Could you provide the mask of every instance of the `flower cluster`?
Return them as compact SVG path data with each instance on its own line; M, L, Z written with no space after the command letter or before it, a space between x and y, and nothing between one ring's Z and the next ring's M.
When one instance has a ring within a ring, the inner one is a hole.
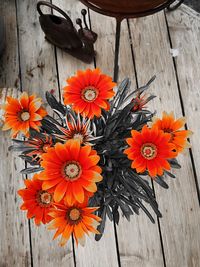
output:
M154 78L149 81L145 86L130 92L130 80L126 79L114 90L115 84L110 77L104 74L99 69L83 71L78 71L77 75L67 80L67 85L63 90L64 105L51 94L47 92L46 97L48 103L55 113L55 117L49 116L42 106L41 99L23 93L19 100L9 97L4 107L5 124L3 130L11 130L12 137L16 137L21 132L27 139L13 139L14 144L8 148L13 151L21 151L20 157L28 163L26 168L21 171L26 174L35 173L32 179L25 179L25 188L17 191L23 200L21 209L27 211L27 218L34 218L35 225L50 223L48 228L56 230L54 238L61 236L60 244L64 245L73 233L76 243L85 244L85 234L91 232L96 234L95 239L99 240L103 234L107 217L118 224L120 217L120 210L128 220L133 213L139 214L141 208L154 223L154 219L144 204L149 204L158 217L162 217L149 181L153 180L167 189L166 177L175 177L171 169L180 167L176 159L179 153L189 146L187 139L191 132L183 129L185 122L185 118L176 119L172 113L163 112L163 117L159 119L154 116L155 114L146 109L147 103L155 97L153 95L147 96L146 91Z

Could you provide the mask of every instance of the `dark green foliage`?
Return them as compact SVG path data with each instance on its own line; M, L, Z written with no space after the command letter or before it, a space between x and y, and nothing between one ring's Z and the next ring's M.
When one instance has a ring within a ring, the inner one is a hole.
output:
M124 153L124 149L128 147L125 139L131 136L130 132L132 129L140 131L144 125L151 121L154 114L138 105L138 100L143 99L142 104L146 104L155 97L151 95L147 97L143 98L143 94L149 87L155 78L154 76L146 85L138 89L133 92L129 92L131 84L129 79L125 79L119 86L116 95L110 103L110 110L107 112L103 110L101 118L95 118L90 121L90 127L94 137L93 144L95 149L100 157L99 165L102 169L103 180L97 186L98 190L89 201L90 206L101 207L95 212L102 220L98 228L100 235L96 235L95 239L100 240L103 234L105 228L107 216L110 221L113 221L118 225L121 213L128 221L132 215L139 215L140 210L146 213L152 223L155 223L155 216L153 217L151 213L154 212L157 217L162 217L157 204L152 186L151 179L146 172L139 174L131 167L131 162ZM46 93L47 101L55 113L56 117L47 116L42 120L41 133L31 132L31 137L25 141L14 140L15 144L9 148L15 151L22 151L20 157L32 165L21 172L26 173L36 172L42 170L38 161L27 155L30 151L30 147L27 145L35 136L42 139L44 134L51 136L53 144L59 141L55 136L61 133L58 128L61 126L67 128L66 122L66 118L71 116L76 120L78 115L72 111L70 107L64 105L57 101L52 94ZM166 171L163 176L157 176L154 181L167 190L166 177L176 178L172 173ZM173 169L181 167L175 158L168 161Z

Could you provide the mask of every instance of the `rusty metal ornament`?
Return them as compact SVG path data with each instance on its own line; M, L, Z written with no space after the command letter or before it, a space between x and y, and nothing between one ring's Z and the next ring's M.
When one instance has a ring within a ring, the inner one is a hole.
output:
M82 21L79 17L76 21L80 28L77 32L76 28L75 28L72 21L68 15L62 10L58 7L48 2L44 1L39 1L37 4L37 10L40 15L39 19L42 30L44 31L46 40L47 40L54 45L60 48L69 54L78 59L84 62L89 64L93 61L96 54L94 48L94 44L97 39L97 34L89 29L86 21L86 17L87 11L84 9L82 9L81 13L83 17L84 27L82 25ZM55 10L60 13L63 17L58 16L51 14L44 14L41 10L41 6L47 6Z

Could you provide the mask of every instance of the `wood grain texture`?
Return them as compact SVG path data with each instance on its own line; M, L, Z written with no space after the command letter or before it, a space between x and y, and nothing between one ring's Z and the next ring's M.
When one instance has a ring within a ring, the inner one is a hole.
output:
M121 266L130 267L134 265L138 267L141 266L163 266L163 261L160 242L159 241L159 234L158 227L152 224L142 211L140 217L133 216L130 223L125 218L121 218L121 222L117 228L119 247ZM114 19L99 15L91 11L91 19L92 29L100 34L96 45L96 49L98 53L97 61L102 68L102 71L112 76L113 74L114 55L115 39L115 31L116 23ZM123 21L121 31L119 66L119 82L121 81L126 77L130 77L132 84L131 91L135 90L136 86L134 68L132 59L130 43L127 24L126 21Z
M187 118L187 125L195 133L190 138L192 146L192 151L196 168L198 183L200 187L200 170L199 166L200 158L200 147L197 145L199 141L200 127L199 113L200 111L199 105L200 97L200 71L199 73L200 65L200 15L188 7L183 5L176 13L167 13L167 19L169 26L170 34L173 48L179 49L179 55L175 59L177 70L178 77L184 106L185 114Z
M129 223L123 217L117 229L121 267L163 267L200 267L200 214L195 181L189 151L179 157L182 169L173 172L178 176L176 180L166 178L170 188L167 190L155 185L156 195L163 217L160 221L160 225L165 257L164 266L159 234L158 225L153 225L141 211L140 217L134 215ZM21 82L23 89L31 93L35 93L44 98L46 90L55 89L55 96L59 98L58 80L62 90L67 78L72 75L79 69L94 68L93 64L87 65L56 48L56 56L54 47L44 40L44 35L40 27L36 10L36 0L17 0L17 15L19 31L19 50L21 74ZM159 97L153 101L152 110L156 109L160 116L162 110L170 111L174 110L177 117L182 116L181 105L175 72L164 14L160 13L151 17L134 20L130 20L130 24L137 77L140 85L145 84L155 73L157 77L150 91ZM19 210L21 202L16 192L19 188L24 187L23 178L18 172L24 167L23 162L14 154L8 152L8 146L12 143L8 132L0 133L0 230L1 234L0 247L0 267L18 267L31 266L29 230L26 213ZM198 181L200 176L199 163L200 157L198 133L200 128L199 117L200 79L198 70L200 65L200 19L198 14L183 5L179 10L166 15L173 47L178 48L180 53L175 60L184 109L188 119L188 125L195 133L191 139ZM0 87L12 87L8 89L0 89L0 104L5 102L6 95L16 96L20 93L19 64L16 19L15 0L0 1L0 14L4 14L6 29L6 50L0 61ZM63 248L59 247L56 241L52 241L53 233L47 231L45 226L37 227L31 222L31 238L33 253L33 267L49 267L60 266L74 267L72 242ZM76 267L115 267L119 266L117 258L116 245L113 224L108 221L102 241L96 242L92 235L87 239L85 248L75 246ZM98 53L96 61L102 71L112 76L113 72L115 32L115 20L91 12L92 29L100 35L96 45L96 49ZM132 81L132 91L136 86L135 76L126 21L122 24L119 68L119 82L128 75ZM57 5L69 13L74 23L79 16L82 6L78 0L52 0L53 4ZM56 58L58 65L58 74L56 66Z
M12 154L8 152L8 148L11 144L10 132L3 132L0 130L0 208L0 231L1 235L0 242L0 267L7 267L14 266L18 267L30 265L30 250L29 235L28 222L24 214L22 214L19 208L21 203L18 197L17 192L18 189L23 186L23 179L19 172L23 168L23 164L16 154ZM20 92L16 89L11 89L18 86L19 65L18 58L17 31L16 30L16 16L15 1L0 1L0 12L5 22L6 38L6 48L0 60L0 87L11 87L9 88L0 89L0 105L5 103L7 95L17 97Z
M0 266L5 267L15 266L19 267L24 266L29 266L30 262L30 249L29 234L28 221L25 215L20 210L21 201L18 196L17 192L20 188L24 186L23 179L26 178L19 174L20 170L25 167L24 166L23 162L18 158L16 154L11 154L8 150L8 148L11 144L11 140L9 132L4 132L0 131L0 155L1 159L0 164L0 228L1 235L0 244ZM5 88L0 90L1 97L0 98L0 104L5 104L6 96L17 97L20 93L17 89L9 88Z
M181 170L174 171L178 179L165 178L171 188L166 190L155 184L156 195L163 217L160 221L166 264L166 266L174 267L181 266L199 266L200 261L199 256L200 245L199 232L200 212L198 202L194 176L190 158L188 150L184 155L179 155L179 161L182 166ZM147 18L143 18L135 21L131 21L131 30L134 47L134 53L138 79L140 84L144 84L148 78L157 73L157 78L150 90L158 97L153 102L153 108L157 110L159 115L161 115L161 111L166 110L167 112L174 111L177 117L182 116L181 108L175 73L168 37L164 14L161 13Z
M114 232L112 223L108 223L104 237L101 241L97 242L94 240L94 236L92 235L86 240L86 244L84 248L75 246L76 264L77 267L89 267L96 266L94 267L111 266L115 267L118 266L115 240L114 236ZM87 68L94 68L94 64L87 65L65 53L59 49L57 49L57 54L59 75L61 88L62 93L62 88L66 85L66 79L71 76L75 74L79 69L84 70ZM81 10L84 6L77 1L71 0L66 1L60 0L53 0L53 4L57 5L62 9L69 14L73 22L79 17L81 17ZM97 66L101 67L104 62L100 65L97 61Z
M59 99L59 92L57 86L57 77L54 47L44 39L44 35L40 27L38 16L36 9L37 1L29 1L25 0L23 1L19 0L17 3L19 35L19 43L21 75L23 90L27 91L29 94L34 93L43 98L46 104L45 95L45 91L55 90L54 95ZM67 247L61 248L58 244L58 242L52 240L53 235L53 231L48 231L46 226L37 227L32 221L31 226L32 247L33 257L33 265L38 267L43 266L53 267L54 266L73 266L73 251L70 241ZM48 108L49 114L53 112ZM44 11L50 13L50 10L44 10Z

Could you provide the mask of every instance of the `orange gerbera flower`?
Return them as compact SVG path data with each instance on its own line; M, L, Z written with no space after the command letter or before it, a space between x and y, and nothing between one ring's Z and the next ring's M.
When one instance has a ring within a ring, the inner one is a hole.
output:
M192 133L191 131L187 130L179 130L185 125L186 121L185 117L179 118L177 121L174 117L174 116L173 112L169 113L163 112L163 116L162 119L155 118L154 121L153 126L159 127L157 128L167 133L171 133L171 137L170 142L174 144L176 147L177 152L182 152L186 147L190 147L190 145L187 141L187 139Z
M76 140L68 140L65 144L57 143L54 148L49 148L47 152L42 155L42 160L41 165L45 170L39 175L39 179L43 180L43 190L46 190L55 186L54 199L56 202L60 202L64 197L69 204L73 204L75 200L81 203L84 201L85 196L85 192L96 192L97 188L96 183L102 180L101 172L101 168L97 164L101 158L97 155L96 151L91 149L91 146L87 146L81 147L80 141Z
M127 154L129 159L133 161L131 167L136 169L137 172L140 173L144 172L147 169L151 177L155 177L157 175L162 175L164 170L170 170L170 165L167 159L174 158L176 155L176 153L172 151L175 147L174 145L169 142L171 136L169 134L165 134L163 131L159 130L155 127L150 129L145 125L141 132L133 130L131 132L132 137L125 140L131 146L123 152Z
M109 110L109 104L107 100L111 98L115 95L113 88L116 84L112 82L112 78L106 75L101 73L100 69L96 69L92 70L88 69L85 71L78 71L76 76L72 77L67 80L68 84L64 89L64 95L63 93L64 101L65 105L71 105L76 112L81 114L87 117L92 118L95 116L100 117L101 113L101 108L106 109L104 110Z
M24 181L26 188L24 189L19 190L18 193L22 198L24 202L21 206L21 210L27 210L27 219L34 218L36 226L37 225L39 225L42 221L43 225L51 221L52 217L48 215L50 210L53 206L53 195L52 191L42 189L42 181L38 180L38 174L35 174L32 180L24 180Z
M49 214L54 218L47 229L57 229L53 239L57 237L62 234L62 237L60 243L61 246L64 246L72 234L73 234L77 244L77 246L79 242L83 246L85 242L85 234L88 234L90 232L97 234L100 233L95 229L101 219L97 216L92 213L99 208L91 207L87 207L87 203L86 200L83 204L77 203L72 204L74 205L62 205L58 206L58 209L53 209Z
M40 122L47 113L41 106L42 102L41 98L36 98L36 96L31 94L30 98L26 92L23 92L19 100L11 97L7 97L7 103L3 108L5 111L4 118L5 116L5 123L2 129L3 130L7 130L11 129L11 135L12 137L16 137L19 132L23 132L25 136L29 137L29 129L32 128L38 131L39 131L39 127L42 123Z

